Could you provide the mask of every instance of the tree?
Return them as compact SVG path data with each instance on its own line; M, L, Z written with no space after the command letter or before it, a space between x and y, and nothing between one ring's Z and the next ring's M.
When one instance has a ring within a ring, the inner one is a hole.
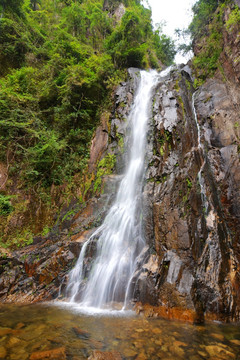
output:
M20 14L22 6L24 2L24 0L1 0L0 5L1 8L2 6L2 10L3 12L7 11L10 11L15 13Z

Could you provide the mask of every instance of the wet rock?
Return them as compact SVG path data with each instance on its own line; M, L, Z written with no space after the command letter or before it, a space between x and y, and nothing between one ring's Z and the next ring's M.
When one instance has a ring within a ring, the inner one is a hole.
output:
M185 353L183 349L175 343L173 345L169 347L169 351L174 355L181 359L181 358L184 359L185 355Z
M77 327L75 327L72 329L76 336L79 338L84 340L88 340L90 338L90 334Z
M89 169L90 174L94 169L96 165L101 158L103 154L106 150L108 145L108 125L110 114L106 112L102 114L101 119L101 124L96 130L95 135L92 141L91 146L90 152Z
M55 349L44 351L35 352L31 354L29 360L43 360L47 359L56 360L66 360L66 351L64 347L63 347Z
M144 353L146 352L142 352L139 354L138 355L136 358L136 360L147 360L148 358L146 354Z
M0 328L0 336L5 336L3 335L11 334L12 333L12 329L11 328L1 327Z
M108 352L104 352L97 350L96 349L88 359L89 360L122 360L121 354L116 351Z
M234 339L229 341L231 342L231 343L235 345L240 346L240 340Z
M209 345L204 348L211 357L215 357L221 359L235 359L235 355L230 351L229 351L228 347L223 344L219 345Z
M7 351L5 347L4 346L0 346L0 359L5 359L7 355Z
M135 358L137 354L136 350L130 349L125 349L124 352L124 356L127 358Z
M8 346L10 347L13 347L14 346L20 342L22 341L18 338L13 336L11 337L10 338L8 342Z
M211 336L216 339L223 342L224 340L224 335L215 333L212 333Z

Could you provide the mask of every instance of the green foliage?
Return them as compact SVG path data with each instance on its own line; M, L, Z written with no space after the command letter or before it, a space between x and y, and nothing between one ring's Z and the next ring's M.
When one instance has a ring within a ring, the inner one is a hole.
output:
M12 205L11 204L11 198L12 197L1 194L0 195L0 216L5 216L10 214L14 209Z
M165 64L170 66L173 62L174 58L176 54L176 50L175 45L171 38L162 33L161 29L160 28L154 32L154 36L153 41L155 46L156 52L157 57Z
M240 25L240 11L238 6L236 6L232 12L230 14L229 18L226 23L225 25L227 30L230 31L231 31L232 28L236 25Z
M94 192L95 192L99 191L101 187L102 181L103 176L111 174L115 165L116 160L116 156L113 154L107 154L99 163L98 165L96 177L94 185Z
M206 35L207 28L206 27L211 21L213 17L216 10L220 3L226 3L229 1L219 0L198 0L193 6L192 8L194 15L193 19L189 27L190 32L193 37L197 37L201 36L205 34Z
M192 183L190 179L188 178L186 178L187 185L188 189L191 189L192 187Z
M5 242L2 242L1 237L0 240L0 246L4 248L8 248L15 249L24 247L33 243L33 236L34 236L31 230L27 228L25 229L22 230L24 231L19 230L16 234Z
M165 64L171 64L176 53L174 45L171 39L162 34L158 31L153 32L151 22L151 11L142 7L136 8L127 10L124 15L121 23L112 33L108 38L106 42L106 48L108 52L112 57L115 64L120 67L134 67L145 68L146 66L159 67L159 60Z
M0 5L0 11L2 12L9 11L13 12L17 14L19 14L21 13L21 9L24 2L24 0L1 0Z
M2 158L6 148L13 152L17 163L9 170L20 173L22 180L27 186L36 185L47 188L52 184L58 185L71 178L75 173L83 170L87 161L91 137L98 121L100 112L119 78L119 70L130 66L145 67L151 65L159 67L159 59L167 64L174 56L173 45L169 39L158 31L153 34L151 22L151 12L143 7L138 1L125 1L126 11L121 21L114 28L112 19L102 9L103 1L94 0L55 2L49 0L31 1L25 0L23 9L25 18L16 17L13 4L22 6L24 2L4 2L4 7L9 9L9 16L2 18L0 22L0 58L2 65L1 70L4 77L0 78L0 136ZM109 4L116 8L116 3Z
M212 76L219 66L219 59L223 46L223 36L222 31L224 27L224 18L223 13L224 9L231 0L220 1L216 0L199 0L193 7L194 17L189 27L190 32L195 44L197 43L200 50L193 60L194 65L198 81L201 84L208 76Z
M126 68L133 65L142 68L154 67L158 68L173 61L174 53L174 45L160 30L153 32L150 11L142 6L140 0L108 0L108 9L103 8L105 0L0 0L0 161L9 162L9 179L7 185L10 192L14 193L18 187L24 193L34 194L39 201L51 206L51 188L67 183L74 188L74 181L82 180L88 162L91 139L102 113L112 107L112 93L115 88L126 76ZM111 156L99 163L94 188L100 190L102 176L109 173L114 165L114 160ZM10 198L4 196L1 211L6 215L12 211ZM121 1L126 8L124 16L118 21L113 14ZM21 231L16 237L16 243L20 242L25 243L31 241L31 235L25 241ZM14 202L15 214L20 199L16 198ZM119 147L123 146L120 138Z

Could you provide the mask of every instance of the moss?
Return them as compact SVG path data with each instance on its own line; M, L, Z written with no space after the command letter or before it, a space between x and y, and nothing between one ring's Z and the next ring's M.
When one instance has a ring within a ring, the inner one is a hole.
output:
M176 82L174 86L174 88L178 93L180 91L179 80L176 80Z
M122 101L119 105L120 108L125 108L126 106L126 104Z
M186 79L185 78L185 82L188 90L191 91L192 87L192 85L190 81Z
M159 150L160 155L163 156L164 156L164 146L162 145Z
M182 109L183 119L185 119L185 110L183 101L181 97L182 96L178 96L178 101Z
M211 7L210 2L208 5L205 1L201 0L197 2L194 20L190 26L190 30L195 38L195 42L199 50L193 60L193 64L195 69L195 75L198 83L196 85L200 85L205 81L207 77L212 77L219 67L225 81L226 81L223 71L221 71L220 55L223 49L223 30L224 28L231 33L235 26L240 24L240 12L237 6L232 10L229 6L230 14L228 19L224 24L225 14L226 14L225 10L228 6L227 0L217 7L219 3L211 9L209 7L209 17L204 26L200 26L201 20L199 11L201 12L204 7L200 8L201 4L205 2L205 10L207 6ZM226 51L230 56L229 52L231 51L230 47L226 47ZM193 30L196 25L199 31ZM205 16L204 21L207 20Z
M205 104L211 100L212 96L211 94L208 98L203 101L204 103Z
M0 195L0 216L6 216L10 214L10 213L14 211L14 208L11 203L11 198L12 197L1 194Z
M31 229L29 228L25 228L23 232L20 230L12 236L5 242L6 241L3 242L1 238L0 241L0 246L4 248L8 248L15 249L24 247L33 243L33 239L34 235Z
M101 189L103 176L111 174L115 165L116 160L116 156L113 154L107 154L99 163L97 168L97 172L94 184L94 192L99 192Z
M123 135L122 135L117 132L116 133L116 134L118 145L120 149L120 152L123 153L124 151L124 139Z
M188 189L191 189L192 187L192 183L190 179L188 178L186 178L187 185Z
M234 28L237 24L238 27L240 24L240 11L238 6L236 5L234 9L231 12L227 21L226 20L225 28L226 28L228 32L232 32Z
M235 128L237 128L235 129L239 128L240 125L239 122L235 122L234 127Z

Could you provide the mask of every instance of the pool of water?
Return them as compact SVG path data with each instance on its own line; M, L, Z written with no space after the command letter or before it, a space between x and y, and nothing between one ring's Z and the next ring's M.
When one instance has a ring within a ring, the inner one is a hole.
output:
M147 319L131 314L125 314L125 316L118 316L107 313L103 315L99 314L94 316L80 313L77 308L73 309L68 307L47 304L43 305L30 305L26 306L6 305L0 305L0 359L9 360L45 359L49 357L41 357L45 352L55 349L61 349L62 353L59 358L73 360L86 359L96 350L105 352L110 351L116 351L121 354L122 359L153 360L161 359L166 360L176 360L180 359L199 360L203 359L218 360L240 359L240 325L234 325L213 323L202 326L195 326L190 324L160 319Z

